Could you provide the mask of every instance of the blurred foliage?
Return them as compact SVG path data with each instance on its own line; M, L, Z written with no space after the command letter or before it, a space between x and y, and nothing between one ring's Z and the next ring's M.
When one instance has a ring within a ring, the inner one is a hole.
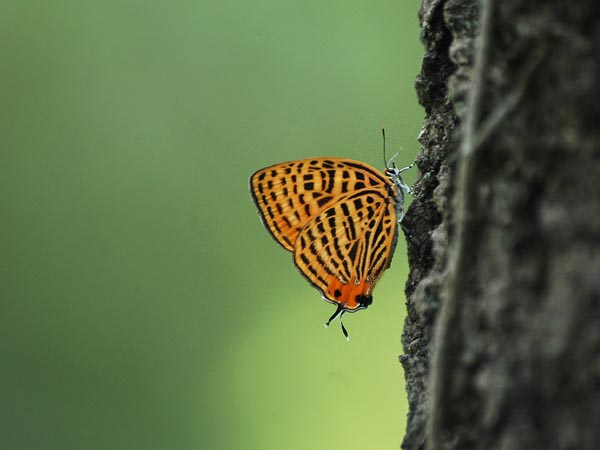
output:
M400 243L393 266L379 285L372 308L346 317L352 340L347 344L338 328L322 329L333 308L295 272L290 256L276 245L261 225L247 191L247 178L254 170L279 161L317 155L351 156L382 168L380 126L386 125L390 150L403 149L398 164L410 163L417 151L416 139L422 114L412 87L421 56L416 1L217 1L65 0L43 1L4 0L0 5L0 48L3 56L0 166L1 224L0 281L0 399L0 439L4 449L124 449L333 449L397 448L403 433L406 410L402 371L398 359L404 311L405 247Z

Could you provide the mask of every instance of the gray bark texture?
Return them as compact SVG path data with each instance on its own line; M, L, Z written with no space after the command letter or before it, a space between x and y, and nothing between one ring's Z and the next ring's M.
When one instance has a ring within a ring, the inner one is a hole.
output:
M496 450L600 449L600 3L596 0L424 0L420 13L425 52L416 88L427 115L419 139L423 149L417 160L422 176L414 188L415 198L405 218L411 272L406 287L408 313L403 334L403 362L410 410L402 449L453 450L477 449Z

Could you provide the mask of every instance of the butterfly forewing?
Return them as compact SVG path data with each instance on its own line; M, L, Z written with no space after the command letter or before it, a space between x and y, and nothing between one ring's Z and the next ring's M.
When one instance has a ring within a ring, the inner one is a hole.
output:
M278 242L288 251L294 251L296 241L299 233L310 220L348 194L364 188L389 186L389 180L374 168L359 161L346 159L322 157L292 161L271 166L256 172L250 177L250 189L264 224Z
M313 218L298 235L294 256L295 264L310 282L321 291L325 299L341 305L345 310L355 310L368 306L372 300L372 290L384 270L389 266L396 241L397 226L394 202L390 200L387 184L355 191L345 196Z

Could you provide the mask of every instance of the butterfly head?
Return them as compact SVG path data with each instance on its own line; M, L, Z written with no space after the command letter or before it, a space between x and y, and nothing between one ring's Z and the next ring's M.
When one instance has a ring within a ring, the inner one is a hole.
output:
M384 173L391 181L396 188L396 207L398 215L398 222L400 222L404 215L404 192L412 194L410 187L403 181L401 174L414 166L416 162L414 162L408 166L400 169L396 166L395 159L400 155L397 153L388 160L386 158L385 133L385 129L382 128L383 142L383 153L385 168L386 166Z

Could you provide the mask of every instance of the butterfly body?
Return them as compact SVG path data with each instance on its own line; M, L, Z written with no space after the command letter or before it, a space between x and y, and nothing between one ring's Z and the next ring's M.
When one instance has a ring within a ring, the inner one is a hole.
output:
M303 276L320 291L325 300L338 305L338 312L354 312L367 307L373 302L372 292L381 275L390 265L398 234L398 224L404 216L404 191L411 192L399 174L406 169L389 167L382 173L369 165L355 160L331 157L319 157L281 163L257 171L250 177L250 192L265 226L277 242L294 254L294 263Z

